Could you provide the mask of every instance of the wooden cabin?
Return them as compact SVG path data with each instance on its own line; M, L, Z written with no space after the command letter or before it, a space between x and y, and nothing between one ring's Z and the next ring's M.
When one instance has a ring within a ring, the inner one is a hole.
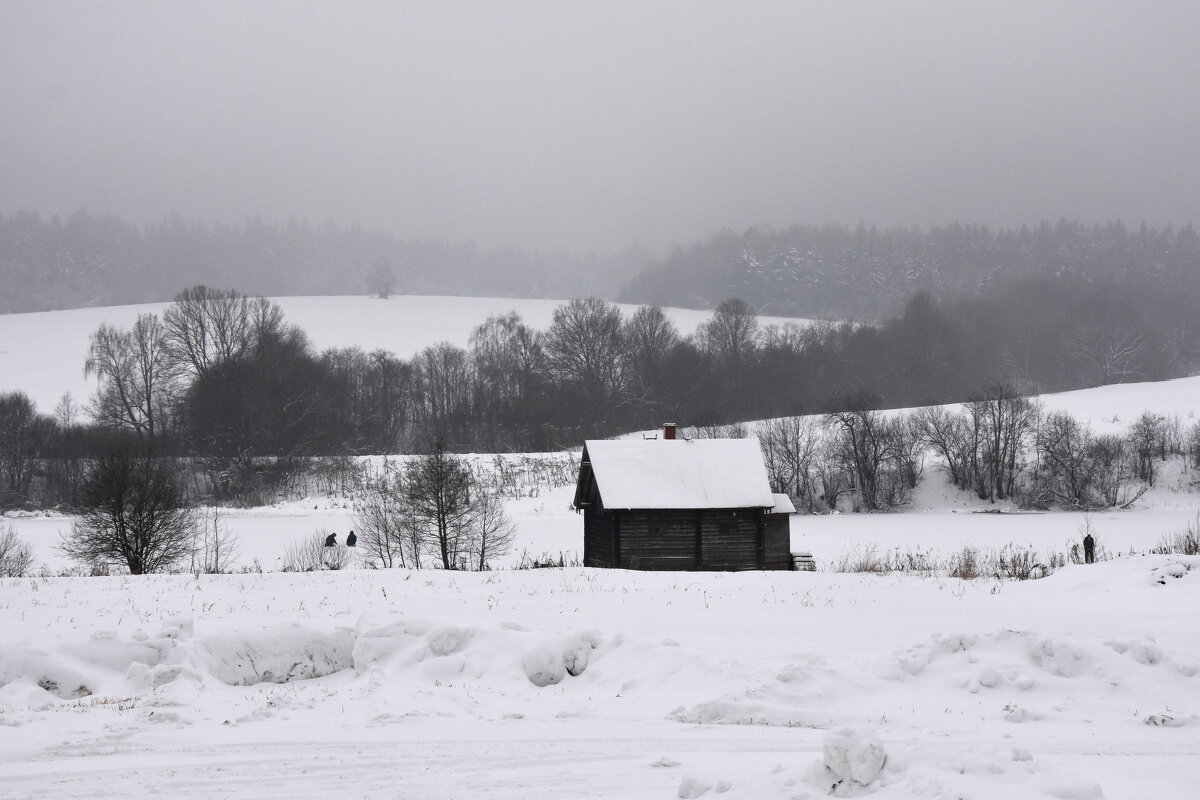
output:
M661 439L621 440L590 440L585 442L573 506L584 515L584 566L651 570L717 570L792 569L788 516L793 510L787 499L772 493L757 442L752 439L675 439L670 425Z

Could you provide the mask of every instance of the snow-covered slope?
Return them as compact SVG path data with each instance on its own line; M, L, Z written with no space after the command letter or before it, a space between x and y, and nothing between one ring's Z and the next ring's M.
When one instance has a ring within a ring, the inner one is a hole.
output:
M404 358L429 345L444 341L466 347L471 330L491 316L517 311L528 325L543 330L551 325L553 310L566 301L523 299L429 296L394 296L386 300L361 296L275 298L287 320L303 329L317 349L357 346L366 350L387 349ZM96 384L84 378L83 369L91 334L102 323L130 327L139 313L161 313L167 304L163 303L0 315L0 392L22 390L31 397L41 411L49 412L67 390L80 403L86 401ZM712 316L710 311L671 308L663 310L685 335ZM806 321L763 316L762 324ZM620 306L628 314L635 306Z

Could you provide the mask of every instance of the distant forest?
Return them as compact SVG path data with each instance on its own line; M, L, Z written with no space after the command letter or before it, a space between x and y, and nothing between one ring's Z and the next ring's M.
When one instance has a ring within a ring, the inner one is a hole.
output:
M648 266L618 296L622 302L709 309L726 297L739 297L761 313L878 321L899 313L908 299L923 291L940 299L982 294L1001 283L1030 278L1090 280L1169 290L1200 291L1200 236L1193 227L1156 229L1145 225L1130 231L1120 221L1093 227L1062 221L1014 230L955 224L927 229L796 225L785 229L752 228L740 234L726 230L704 242L676 249L666 258Z
M392 293L545 298L612 296L651 258L645 250L631 249L614 255L598 256L510 247L482 250L471 244L400 240L387 235L333 225L312 225L304 221L278 226L253 220L236 226L192 224L175 215L164 223L141 228L111 216L97 216L81 211L62 219L23 212L0 217L0 313L168 301L185 285L236 286L247 294L267 296L360 294L377 293L382 278Z
M232 286L247 294L266 296L377 293L381 287L392 293L564 299L591 296L643 305L712 308L728 297L738 297L759 313L879 322L901 314L910 298L924 291L939 300L957 301L1019 280L1050 278L1200 294L1200 236L1192 226L1128 230L1121 222L1091 227L1064 221L1016 230L957 224L927 229L797 225L785 229L751 228L741 234L725 231L656 260L640 247L602 256L518 248L481 249L469 244L404 240L355 228L294 222L280 226L251 221L235 226L190 224L178 217L141 228L110 216L96 216L80 211L64 219L23 212L0 217L0 313L171 300L182 285Z

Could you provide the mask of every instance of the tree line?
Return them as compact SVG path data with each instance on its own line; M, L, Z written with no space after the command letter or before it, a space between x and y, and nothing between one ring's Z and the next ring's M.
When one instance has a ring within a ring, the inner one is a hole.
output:
M468 243L396 239L392 236L329 223L314 225L303 219L279 225L252 219L237 225L191 223L174 214L160 223L140 227L108 215L94 215L81 210L64 218L21 212L0 216L0 313L166 301L182 287L196 282L214 286L237 285L249 293L275 296L386 293L549 298L598 294L611 296L650 259L647 252L636 247L604 256L509 246L484 249Z
M1120 222L1091 226L1062 221L997 231L982 225L953 224L925 229L798 225L782 229L752 227L740 233L727 230L653 261L621 291L620 301L708 309L724 298L736 295L767 314L823 316L881 321L900 312L907 299L922 291L943 299L965 294L984 294L998 283L1037 277L1063 277L1179 288L1193 294L1200 290L1200 237L1193 226L1156 228L1144 225L1132 230Z
M782 417L761 422L755 430L774 491L788 494L801 512L858 511L887 511L907 506L922 474L925 455L932 453L951 484L984 500L1010 503L1026 508L1087 510L1131 505L1156 483L1162 463L1173 457L1185 457L1191 467L1200 467L1200 421L1186 427L1179 419L1146 412L1131 422L1125 434L1096 434L1068 412L1046 412L1037 401L1016 395L1008 385L990 385L958 410L935 405L895 414L857 407L820 416Z
M82 407L66 396L52 414L41 414L21 392L0 396L0 505L75 505L84 467L126 438L164 455L189 459L193 494L223 502L261 504L320 457L425 452L438 437L456 452L545 451L577 445L585 438L654 427L666 419L698 425L787 416L938 404L971 399L981 387L1003 381L1019 396L1126 381L1161 379L1194 373L1200 363L1200 331L1190 300L1181 293L1069 278L1041 279L1001 284L985 295L940 301L925 293L912 298L901 315L878 325L839 323L764 325L751 307L739 298L724 300L694 333L684 335L658 307L642 306L630 314L594 297L559 305L547 330L533 330L514 312L485 319L472 331L467 348L441 342L403 359L392 352L342 348L319 352L270 300L198 286L180 293L162 315L142 314L129 329L103 325L92 334L84 369L97 378L97 393Z

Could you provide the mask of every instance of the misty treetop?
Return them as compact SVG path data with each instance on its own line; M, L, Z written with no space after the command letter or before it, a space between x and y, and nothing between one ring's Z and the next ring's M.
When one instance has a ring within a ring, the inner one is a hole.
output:
M765 314L795 315L876 320L898 313L907 299L921 290L942 297L983 292L1001 282L1040 277L1067 277L1181 287L1193 292L1200 290L1200 237L1192 226L1158 229L1142 225L1134 231L1119 222L1093 227L1063 221L1012 230L957 224L921 229L798 225L779 230L753 227L740 234L726 230L703 242L680 248L645 269L621 292L620 301L708 309L727 297L740 297Z
M607 256L506 247L482 251L469 244L403 240L358 229L294 221L275 226L253 219L240 226L190 224L175 214L160 224L140 228L110 216L96 216L80 211L63 219L22 212L0 217L0 313L168 300L185 285L234 286L251 295L434 294L552 298L594 295L654 306L712 308L726 298L738 297L761 313L878 321L900 313L908 298L923 290L941 299L984 292L1002 282L1041 277L1115 281L1200 291L1200 237L1192 226L1130 229L1120 222L1091 227L1064 221L1013 230L954 224L923 229L798 225L778 230L753 226L740 234L727 230L656 259L636 246Z
M63 219L24 212L0 216L0 313L166 301L185 285L237 286L244 292L261 295L416 294L548 298L601 294L611 296L650 259L646 252L636 247L608 256L504 247L482 250L469 243L405 240L356 228L292 220L281 226L252 219L240 226L193 224L174 214L161 224L138 227L114 217L79 211Z

